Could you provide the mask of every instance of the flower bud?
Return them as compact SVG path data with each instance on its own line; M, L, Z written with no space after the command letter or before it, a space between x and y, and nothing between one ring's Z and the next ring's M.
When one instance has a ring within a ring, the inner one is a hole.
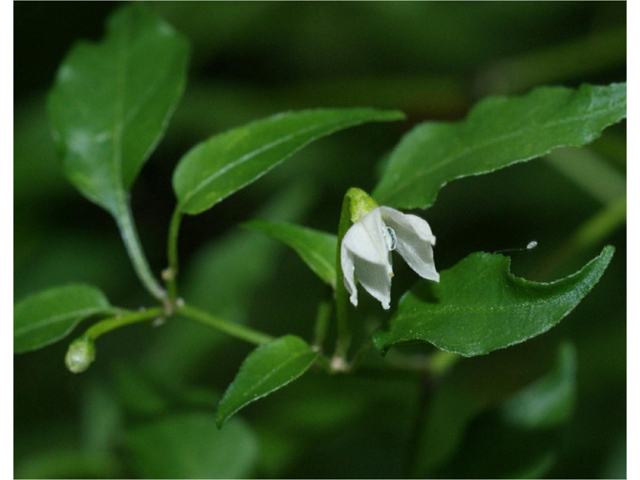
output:
M96 350L93 341L88 338L82 337L73 341L69 347L65 359L65 364L69 371L73 373L80 373L86 371L95 359Z

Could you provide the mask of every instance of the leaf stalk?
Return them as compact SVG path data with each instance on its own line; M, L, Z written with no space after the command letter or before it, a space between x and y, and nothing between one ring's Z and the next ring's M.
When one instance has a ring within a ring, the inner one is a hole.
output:
M165 300L167 295L165 291L152 273L141 245L133 219L130 205L125 200L119 209L118 214L115 218L126 248L133 265L134 269L142 284L153 297L162 302Z

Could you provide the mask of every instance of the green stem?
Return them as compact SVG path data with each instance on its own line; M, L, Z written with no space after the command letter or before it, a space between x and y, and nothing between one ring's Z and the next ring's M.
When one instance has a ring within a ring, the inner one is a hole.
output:
M160 307L155 307L139 312L134 312L120 315L99 321L93 325L84 333L83 337L94 341L103 334L115 329L131 324L163 316L165 311Z
M123 241L133 265L135 271L141 282L151 295L160 301L164 301L166 297L166 293L151 271L143 250L134 224L130 207L128 202L124 201L119 210L116 219Z
M344 284L344 278L341 266L341 244L346 233L352 224L351 219L350 198L347 193L344 198L341 210L338 231L338 243L336 263L337 276L336 281L336 290L335 294L336 302L337 333L336 356L346 360L347 354L351 340L351 329L349 323L349 294Z
M438 377L442 376L449 372L456 364L464 358L460 355L448 352L442 350L438 350L429 356L429 369L432 374Z
M436 379L431 375L423 373L420 377L419 385L418 398L416 408L416 414L409 440L409 444L407 450L406 477L411 478L421 478L418 469L418 460L420 453L420 448L425 429L427 413L433 392L435 389Z
M626 59L626 27L618 27L613 29L594 32L589 35L506 59L492 65L478 76L477 89L479 96L498 93L511 93L525 90L537 85L559 83L574 79L580 79L613 67L624 66Z
M273 341L274 337L268 335L245 326L226 321L196 308L186 305L176 306L176 313L214 328L229 335L256 345L261 345Z
M547 154L546 161L599 202L606 205L624 196L626 192L626 180L624 175L594 152L588 149L572 147L565 147Z
M583 224L575 233L570 241L573 249L582 251L599 244L618 228L626 223L626 210L627 204L626 199L625 195L601 210Z
M177 283L176 279L178 274L179 263L178 250L178 243L179 231L182 218L182 212L176 207L172 217L169 230L168 245L168 259L169 265L166 277L167 287L171 301L174 302L177 298Z
M315 324L314 340L312 345L315 350L322 352L323 346L331 315L332 309L332 303L328 300L324 300L319 303Z
M585 251L602 243L605 239L626 222L626 195L623 195L621 198L604 207L582 224L567 241L563 244L553 253L541 269L532 274L531 278L544 280L563 266L568 263L576 256Z

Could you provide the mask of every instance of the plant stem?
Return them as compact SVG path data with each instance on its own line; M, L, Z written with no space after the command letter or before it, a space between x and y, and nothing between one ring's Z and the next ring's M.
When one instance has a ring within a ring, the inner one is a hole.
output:
M139 312L132 312L99 321L93 325L84 333L83 337L95 340L103 334L126 325L143 321L163 316L165 311L160 307L155 307Z
M545 160L595 199L605 206L626 195L626 177L612 165L607 162L596 153L588 149L572 147L566 147L554 151L548 154Z
M176 313L214 328L229 335L256 345L261 345L273 341L274 337L257 331L245 326L226 321L196 308L186 305L176 306Z
M604 207L582 224L567 241L556 250L542 268L532 274L531 277L537 279L545 279L579 254L602 243L605 239L626 222L626 195L624 195L616 201L615 201Z
M609 68L626 65L626 28L617 27L613 29L590 33L586 36L529 52L495 63L479 75L477 89L479 96L498 93L511 93L525 90L535 85L561 83L573 79L579 79L591 74L597 73Z
M166 300L166 292L154 276L149 266L143 250L140 244L139 238L133 220L130 206L125 199L120 206L116 220L124 243L133 265L134 269L142 284L153 297L161 301Z
M315 350L322 352L324 342L332 310L332 303L328 300L324 300L319 303L315 324L315 328L313 344L312 345Z
M420 472L418 472L418 459L426 422L426 414L435 385L435 380L433 376L427 373L423 373L420 377L418 397L416 408L416 417L410 434L407 452L406 477L411 478L420 478Z
M178 243L179 231L182 218L182 213L177 206L172 216L169 230L168 245L168 253L167 251L169 265L166 279L167 283L167 287L171 301L175 302L177 295L177 285L176 280L178 273L179 264L178 251Z
M344 279L341 264L341 245L344 237L351 224L350 196L347 194L344 198L341 211L338 229L338 243L336 263L336 269L337 273L335 298L336 302L337 334L338 332L335 355L341 359L346 360L351 340L351 331L349 323L349 306L348 293L344 284Z

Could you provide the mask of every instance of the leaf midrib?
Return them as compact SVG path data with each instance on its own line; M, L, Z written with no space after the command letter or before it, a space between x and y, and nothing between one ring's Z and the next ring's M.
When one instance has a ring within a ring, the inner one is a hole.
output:
M45 320L27 325L15 330L14 331L14 336L18 336L36 329L43 328L50 325L72 319L72 318L89 316L104 311L104 307L93 307L71 312L67 312L50 317Z
M492 146L503 141L516 137L533 128L532 126L527 126L514 131L477 144L470 147L465 147L460 153L444 158L438 163L433 164L427 168L420 170L414 175L408 177L406 181L399 183L395 188L396 192L400 191L431 172L442 167L446 166L464 156ZM545 129L555 127L564 123L569 123L588 119L599 115L604 112L618 108L622 102L618 102L584 115L576 116L559 120L535 125L535 128ZM534 157L526 157L522 159L518 158L514 162ZM541 156L551 150L547 151L535 156ZM550 148L553 149L557 148L563 145L558 145ZM397 193L389 198L394 198L399 194ZM456 128L461 127L458 124Z
M276 147L281 144L316 130L327 128L327 124L316 125L303 129L291 134L281 137L276 140L250 152L229 163L206 178L201 181L190 193L185 194L184 199L181 203L182 206L187 205L193 197L215 180L229 171L243 164L263 152ZM344 121L333 122L329 125L334 126L349 123Z
M250 388L246 390L243 396L252 400L256 400L265 394L251 398L257 389L279 371L294 361L306 355L312 354L314 352L308 351L306 352L301 352L295 355L290 357L284 362L274 368L260 380L257 382ZM239 406L234 407L230 414L238 410L244 403L244 399Z

